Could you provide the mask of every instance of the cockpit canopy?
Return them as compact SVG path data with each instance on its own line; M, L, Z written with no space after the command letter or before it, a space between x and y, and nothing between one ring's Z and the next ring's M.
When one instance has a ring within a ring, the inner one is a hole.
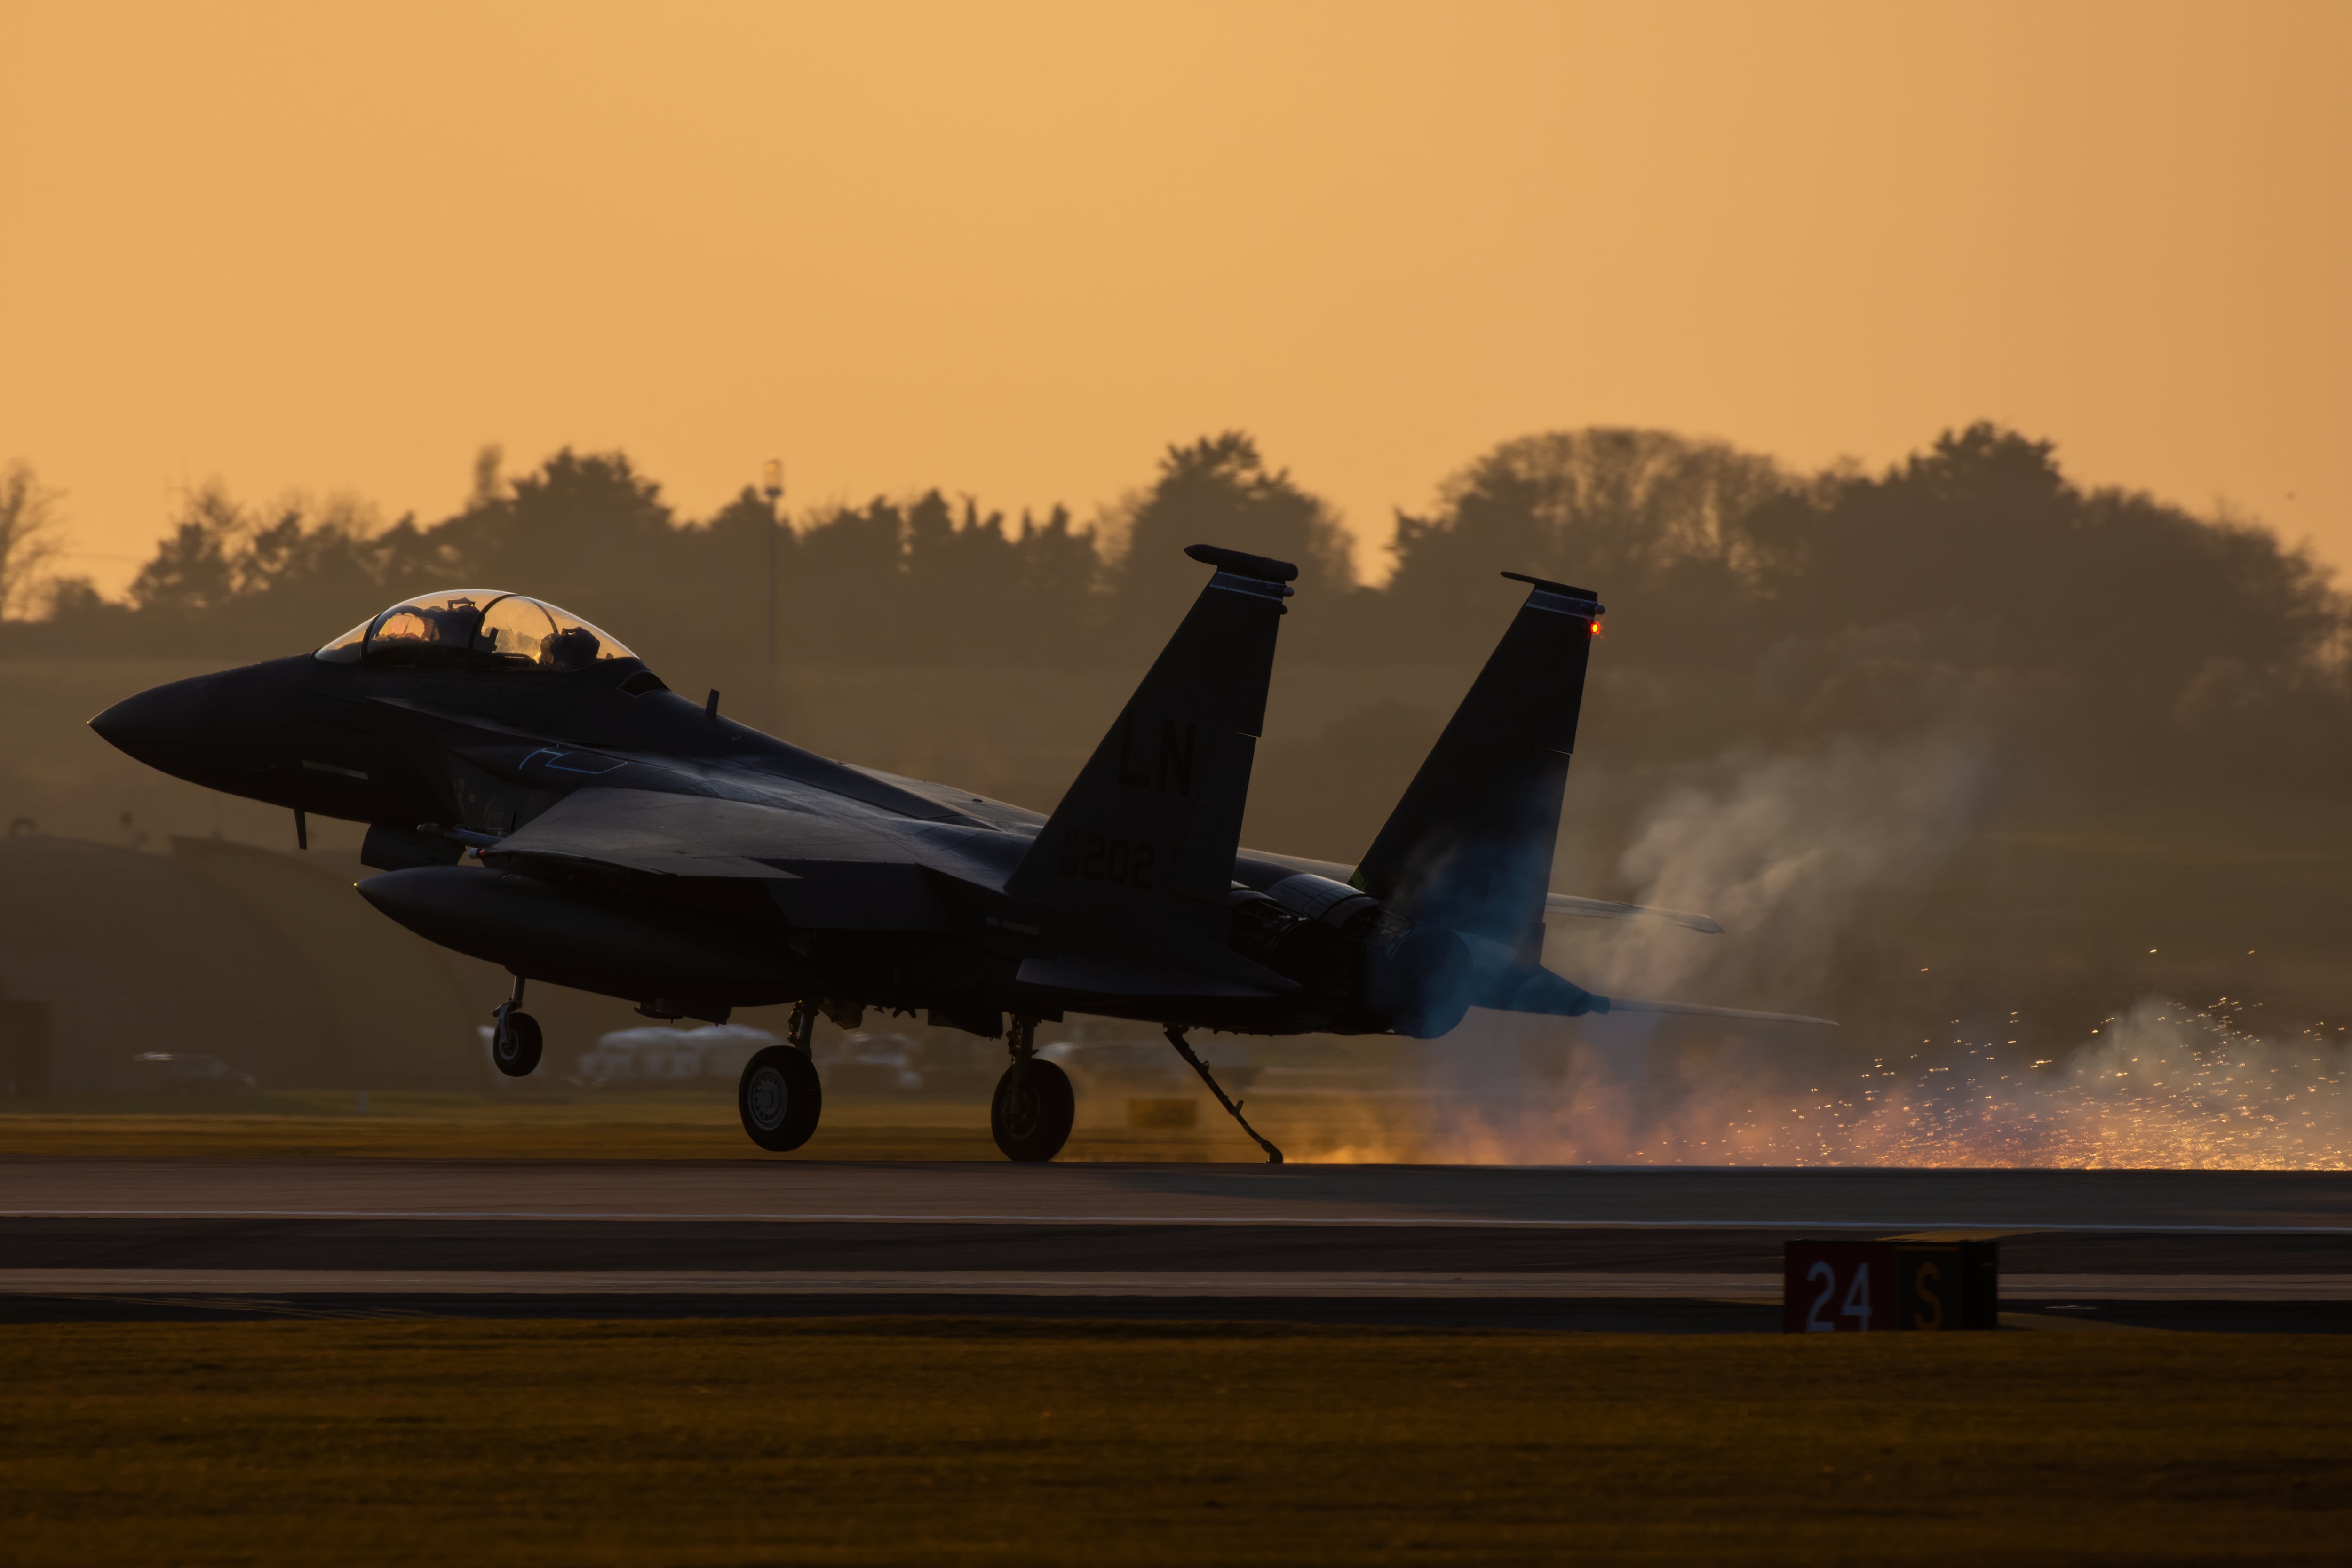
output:
M323 661L383 667L557 673L582 669L600 661L635 658L633 652L596 626L560 608L527 596L493 590L462 589L418 596L392 606L318 650L314 657Z

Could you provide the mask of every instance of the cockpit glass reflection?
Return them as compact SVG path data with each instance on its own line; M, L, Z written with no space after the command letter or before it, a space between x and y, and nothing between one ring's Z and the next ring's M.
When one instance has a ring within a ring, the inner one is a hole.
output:
M493 592L461 590L424 596L393 606L378 617L366 640L362 662L369 665L433 668L467 668L484 607L499 595Z
M319 649L314 657L331 663L362 663L373 667L549 673L580 670L598 662L635 658L625 645L581 617L534 598L491 590L452 590L405 600Z
M493 603L482 617L477 637L477 648L488 667L499 668L535 668L542 667L556 632L555 623L546 608L534 600L518 595L506 595Z

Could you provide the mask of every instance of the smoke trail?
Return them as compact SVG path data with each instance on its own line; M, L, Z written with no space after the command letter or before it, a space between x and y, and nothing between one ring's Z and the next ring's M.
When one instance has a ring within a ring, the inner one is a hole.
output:
M1955 1032L1906 1045L1647 1014L1565 1021L1477 1012L1448 1038L1418 1048L1423 1113L1410 1150L1377 1138L1327 1157L1520 1163L1885 1164L2352 1168L2352 1100L2342 1035L2265 1040L2240 1029L2233 1004L2200 1012L2150 996L2057 1058L2033 1060L2003 1032L1975 1040ZM1728 930L1717 939L1629 923L1560 944L1553 965L1609 993L1755 1005L1812 1006L1856 922L1924 889L1973 831L1985 781L1980 755L1957 738L1936 735L1885 748L1843 742L1812 756L1725 760L1666 794L1641 822L1622 864L1644 902L1717 913Z
M1552 967L1606 994L1814 1010L1843 940L1865 901L1922 888L1969 835L1981 792L1982 752L1941 731L1885 745L1843 739L1811 755L1730 756L1685 773L1642 816L1620 867L1641 903L1715 913L1728 933L1713 939L1653 922L1583 923L1555 936ZM1424 1053L1428 1136L1444 1159L1609 1162L1651 1158L1659 1144L1684 1151L1680 1158L1723 1161L1758 1152L1752 1139L1732 1139L1728 1129L1758 1088L1835 1048L1813 1033L1716 1031L1642 1014L1566 1023L1478 1012L1434 1049Z
M1669 789L1644 815L1620 864L1640 903L1712 913L1726 926L1727 935L1710 941L1643 921L1583 933L1562 946L1609 994L1815 1010L1837 953L1865 906L1916 896L1970 837L1986 793L1987 751L1955 732L1939 731L1885 745L1843 738L1815 754L1720 758ZM1705 985L1713 994L1690 995L1693 984Z

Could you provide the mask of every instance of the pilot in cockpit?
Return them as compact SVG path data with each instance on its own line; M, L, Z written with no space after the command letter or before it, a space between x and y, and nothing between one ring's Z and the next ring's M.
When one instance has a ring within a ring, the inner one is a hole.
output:
M331 663L483 671L559 673L583 669L601 662L635 658L632 651L596 626L570 613L529 596L485 590L457 590L419 596L391 607L317 651L316 658Z
M562 627L547 637L541 645L541 662L551 668L563 669L583 668L599 658L602 645L598 635L583 623Z

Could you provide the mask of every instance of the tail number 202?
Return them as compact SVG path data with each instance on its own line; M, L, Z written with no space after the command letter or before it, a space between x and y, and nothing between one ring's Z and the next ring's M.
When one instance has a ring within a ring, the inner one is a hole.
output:
M1152 843L1088 832L1063 860L1064 874L1118 885L1147 889L1153 887L1152 877L1156 863L1156 849Z

